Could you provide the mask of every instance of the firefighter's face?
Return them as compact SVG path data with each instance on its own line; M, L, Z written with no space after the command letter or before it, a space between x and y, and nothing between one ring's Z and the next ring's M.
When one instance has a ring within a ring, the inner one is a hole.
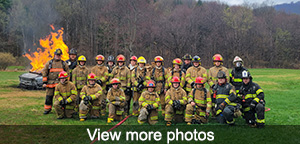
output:
M181 67L177 64L175 64L174 67L175 69L179 69Z
M191 63L191 60L187 59L183 61L185 62L184 63L187 65Z
M199 62L193 62L193 64L196 68L197 67L200 65Z
M80 61L79 63L81 66L85 65L85 62L84 61Z
M118 84L114 84L111 86L115 89L119 88L118 87Z
M248 78L243 78L243 83L247 85L250 81L250 79Z
M95 80L88 80L88 81L90 85L94 85L95 84Z
M66 78L61 78L60 81L62 83L64 83L66 80Z
M220 66L221 62L215 62L215 64L217 67Z
M196 84L196 88L202 88L204 86L201 84Z
M76 59L76 55L72 54L70 56L69 54L69 58L72 60L75 60Z
M226 79L227 78L219 78L218 81L218 83L223 84L225 83Z
M139 63L139 67L143 68L144 66L144 64L143 63Z
M110 61L108 63L109 66L113 66L114 64L114 62Z
M154 90L154 88L150 87L148 89L149 92L153 92Z
M104 61L98 60L97 63L99 65L101 65L103 62Z
M180 87L179 86L179 83L175 82L174 84L173 82L173 87L176 88Z
M156 62L156 66L159 67L162 65L162 62Z
M56 60L60 60L61 59L61 55L54 55L54 57Z
M119 67L120 66L123 66L124 64L124 62L118 62Z
M133 67L134 66L136 65L136 61L132 60L131 59L130 63Z

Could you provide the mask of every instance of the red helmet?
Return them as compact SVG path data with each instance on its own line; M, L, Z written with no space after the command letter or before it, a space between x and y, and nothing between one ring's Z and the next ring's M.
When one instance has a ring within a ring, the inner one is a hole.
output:
M110 83L113 84L120 84L120 80L117 78L113 78Z
M137 57L136 56L132 56L130 59L130 61L133 60L133 61L137 61Z
M178 65L182 65L182 60L178 58L177 58L173 60L173 65L178 64Z
M95 59L97 61L104 61L105 59L106 58L102 55L97 55Z
M155 87L155 83L151 80L147 82L147 86L145 87L149 87L147 88L152 87L154 88Z
M119 62L125 62L125 60L126 60L124 55L118 55L116 59L118 63Z
M179 77L175 76L173 77L171 82L174 83L180 83L180 81Z
M155 62L163 62L164 61L163 57L159 56L156 56L154 59Z
M94 73L90 73L88 76L88 80L96 80L96 75Z
M220 54L216 54L211 58L213 58L213 62L223 62L223 58Z
M64 71L61 71L58 76L59 79L63 78L67 78L68 77L68 73Z
M201 77L197 77L195 81L195 84L204 84L205 83L203 78Z

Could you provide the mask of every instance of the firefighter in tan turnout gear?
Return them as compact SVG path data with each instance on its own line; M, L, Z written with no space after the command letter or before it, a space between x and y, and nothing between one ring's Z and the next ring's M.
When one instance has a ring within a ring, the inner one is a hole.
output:
M58 78L58 74L63 71L69 72L69 70L68 66L65 62L61 60L61 55L63 54L61 49L56 49L56 50L54 53L54 59L51 60L46 63L42 71L43 81L43 87L46 87L46 95L44 109L44 114L49 114L52 108L53 101L54 91L55 86L59 83Z
M186 73L186 79L187 83L186 87L186 91L189 92L191 91L195 83L194 82L197 77L202 77L205 83L207 80L207 72L205 68L201 66L201 61L199 56L194 56L192 61L193 65L193 66L188 69Z
M184 112L187 101L186 93L183 88L180 87L180 82L179 78L175 76L175 77L172 78L172 86L167 92L165 97L166 107L165 112L165 116L166 126L171 126L172 122L170 122L174 119L175 122L183 122L184 120Z
M54 96L56 100L54 104L54 107L57 115L57 119L70 118L73 116L76 99L77 94L77 90L75 85L71 82L68 79L68 73L64 71L60 72L58 77L60 82L59 83L55 88Z
M211 96L209 91L205 88L205 83L202 77L197 77L195 83L195 88L189 93L188 98L188 103L186 107L185 116L185 121L186 121L188 125L193 124L207 123L208 121L208 117L211 110L212 104Z
M107 96L107 98L109 102L109 115L107 121L107 123L110 123L114 121L114 120L118 120L118 121L122 119L123 111L124 113L125 99L125 94L123 90L123 89L120 88L120 84L121 84L120 80L116 78L113 78L111 81L112 88L109 89Z
M79 115L80 121L85 121L89 112L90 117L94 119L99 118L100 116L101 105L101 101L104 99L104 95L102 89L100 85L96 83L96 76L94 73L90 73L88 76L88 83L82 89L80 93L81 100L79 108Z
M133 82L134 87L133 104L133 111L132 115L134 116L138 116L139 114L139 106L138 101L140 96L143 91L145 91L146 83L147 85L147 80L150 80L150 78L148 74L147 75L147 70L145 66L146 64L146 59L142 56L138 58L137 63L138 61L138 66L136 67L132 73L131 77L131 81Z
M91 72L92 74L93 72L96 76L96 83L101 86L102 90L105 95L101 102L102 107L101 111L101 115L104 116L105 116L106 112L106 92L107 94L106 87L106 80L108 79L108 75L109 75L107 67L105 65L104 60L105 62L105 57L102 55L97 55L95 59L96 63L96 66L92 67Z
M183 70L180 69L180 67L182 64L182 60L178 58L177 58L175 59L174 59L172 63L173 65L173 69L169 72L168 77L169 75L168 79L168 83L167 88L168 89L170 88L172 84L171 82L173 77L179 77L180 81L180 85L183 89L185 85L185 76L186 76Z
M210 87L210 91L212 95L213 93L213 88L218 82L218 80L217 75L219 71L221 71L225 72L226 76L226 79L229 79L229 73L227 68L223 66L223 58L220 54L216 54L212 57L213 61L213 65L215 65L209 69L208 76L208 83ZM216 98L212 96L212 116L215 117L215 104Z
M157 94L158 94L160 98L160 102L162 113L163 116L165 113L165 95L168 83L168 73L167 69L163 67L164 61L164 59L160 56L156 56L154 59L155 63L155 67L153 68L149 74L150 75L149 77L156 83L156 87L155 90Z
M133 99L133 90L134 92L133 84L134 86L132 79L130 79L130 92L127 93L131 95L130 96L128 100L127 98L127 108L125 108L125 116L128 115L129 115L130 107L131 99ZM130 59L130 65L129 63L128 67L130 71L130 77L137 66L137 59L139 59L135 56L132 56Z
M159 96L155 91L155 85L154 81L151 80L147 82L147 91L146 91L142 93L140 98L139 99L139 104L141 109L140 112L138 119L138 123L141 124L147 122L151 125L153 125L157 123L158 121L158 111L160 100Z

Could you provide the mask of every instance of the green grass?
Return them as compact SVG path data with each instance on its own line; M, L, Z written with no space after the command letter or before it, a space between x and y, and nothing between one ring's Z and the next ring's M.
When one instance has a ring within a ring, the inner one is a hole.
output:
M240 143L240 140L253 140L256 142L271 142L282 143L286 140L295 143L300 142L297 136L300 133L294 129L299 128L300 122L299 96L300 92L300 71L287 69L249 69L253 77L253 81L257 83L261 86L265 94L266 106L272 109L265 113L266 127L262 130L250 128L246 126L244 121L241 117L236 120L237 127L229 127L225 125L221 125L212 120L207 125L195 126L187 126L183 123L179 124L170 128L165 128L163 118L160 114L157 126L147 126L149 125L138 126L137 117L131 117L124 123L115 130L120 131L137 130L154 131L158 130L165 133L178 127L182 131L192 130L196 128L198 131L203 130L211 131L215 132L215 142L227 142L231 143L236 142ZM86 129L87 127L96 128L101 128L102 131L107 130L117 123L106 124L107 116L96 120L89 119L84 122L80 122L78 117L71 119L56 120L55 111L48 115L42 115L43 110L45 91L34 91L22 90L14 87L18 84L18 76L23 72L0 72L0 125L71 125L69 126L61 126L66 129L65 132L73 134L74 137L81 138L79 141L67 140L66 143L85 143L89 141ZM35 126L21 126L18 130L13 126L6 128L14 132L20 133L20 136L25 143L54 143L56 139L65 138L61 135L54 139L44 139L46 134L43 129L51 129L54 131L60 131L60 126ZM11 135L0 130L0 140ZM34 134L34 139L28 139L27 136ZM278 137L285 137L279 140ZM161 141L165 143L166 140Z
M15 69L20 70L25 70L25 66L9 66L5 69L10 70L17 70Z

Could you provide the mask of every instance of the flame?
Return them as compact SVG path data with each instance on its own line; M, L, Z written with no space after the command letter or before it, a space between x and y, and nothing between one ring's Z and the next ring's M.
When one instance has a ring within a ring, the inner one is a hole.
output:
M64 60L64 61L69 59L68 48L66 44L64 43L63 38L63 28L61 28L56 32L50 32L50 34L43 39L42 37L39 41L40 45L44 48L37 48L37 51L32 53L26 53L25 55L31 62L32 69L29 71L34 71L39 72L43 69L45 64L50 60L54 58L54 54L55 50L59 48L61 49L63 54L62 56L62 60ZM50 25L51 29L54 31L55 31L55 29L53 25ZM30 52L30 48L28 51Z

